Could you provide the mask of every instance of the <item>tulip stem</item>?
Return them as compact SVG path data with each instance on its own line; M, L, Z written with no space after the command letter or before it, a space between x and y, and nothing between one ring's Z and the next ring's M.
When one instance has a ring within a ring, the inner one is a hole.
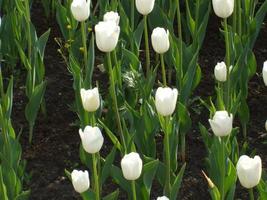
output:
M250 200L254 200L254 197L253 188L250 188L249 190L249 194Z
M148 15L144 15L144 28L145 40L145 44L146 60L146 74L148 77L150 70L150 52L149 47L148 32L147 16Z
M82 39L84 55L84 62L85 68L84 68L85 70L88 66L87 62L88 63L87 53L86 34L87 30L86 32L86 25L84 21L82 22L81 23L81 29Z
M119 113L118 105L117 100L115 87L114 76L112 68L111 57L110 52L108 52L107 55L108 63L109 75L111 87L111 95L113 102L114 109L116 116L117 125L119 129L119 132L121 140L123 144L124 149L125 153L127 148L125 141L123 133L122 124L121 126L121 121Z
M179 81L180 80L179 86L181 89L181 82L183 75L183 42L182 31L181 18L180 5L179 0L176 0L177 8L177 14L178 30L179 43L180 63L180 77Z
M229 38L228 31L227 18L224 19L225 36L226 52L226 58L227 74L227 92L226 107L228 112L230 112L230 97L231 99L230 90L230 61L231 63L230 58L230 51Z
M165 156L166 172L166 178L164 192L165 190L165 195L169 197L170 195L170 169L171 171L170 166L170 154L169 139L168 126L168 122L169 118L167 117L165 117L165 129L164 127L165 135L164 141L165 143Z
M94 181L94 187L96 196L96 200L100 200L100 193L99 186L98 175L97 164L98 160L97 162L97 158L96 154L92 154L93 164Z
M29 0L25 0L26 15L27 21L27 26L28 42L28 58L31 65L31 56L32 46L31 33L30 22L31 24L30 11Z
M134 17L135 11L135 0L131 0L131 28L132 34L134 33L135 15ZM131 51L134 51L134 40L133 39L129 40L131 41L130 46L131 44Z
M161 65L162 69L162 78L164 87L168 86L167 85L166 77L166 73L164 59L164 55L162 54L160 54Z
M136 190L135 181L133 181L135 180L131 181L131 185L132 189L133 200L134 200L138 199L136 197Z

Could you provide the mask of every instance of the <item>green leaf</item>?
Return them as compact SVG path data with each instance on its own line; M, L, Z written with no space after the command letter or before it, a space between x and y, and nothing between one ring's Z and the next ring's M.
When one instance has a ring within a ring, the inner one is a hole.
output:
M154 177L156 173L158 166L159 162L158 160L155 160L151 161L145 164L143 168L143 180L145 187L147 193L150 194L151 189Z
M43 60L44 56L44 53L45 49L50 33L50 29L49 29L42 35L41 35L37 43L37 46Z
M102 167L101 178L100 182L101 180L101 185L103 185L110 174L110 169L114 161L116 153L116 148L115 145L112 149L112 150L106 158L104 162L104 165Z
M34 125L35 120L37 116L39 109L41 103L44 95L47 83L46 82L42 82L42 83L35 87L35 88L25 109L25 115L28 122L32 125Z
M172 186L171 185L171 189L170 200L174 200L177 199L178 193L180 188L184 173L186 167L186 163L185 163L180 170L177 176L176 177L174 182Z
M117 190L104 197L103 200L117 200L119 195L119 189L117 189Z

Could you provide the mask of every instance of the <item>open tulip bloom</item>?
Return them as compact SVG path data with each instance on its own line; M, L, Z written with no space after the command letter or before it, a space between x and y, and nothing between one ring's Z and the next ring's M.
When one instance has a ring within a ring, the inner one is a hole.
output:
M120 19L120 17L118 13L113 11L112 11L105 13L105 14L103 18L104 21L113 21L118 25L119 25Z

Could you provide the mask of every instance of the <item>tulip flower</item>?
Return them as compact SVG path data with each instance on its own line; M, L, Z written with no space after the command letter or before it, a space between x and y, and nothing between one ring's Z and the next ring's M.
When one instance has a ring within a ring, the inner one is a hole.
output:
M229 115L227 111L216 111L215 115L214 115L213 119L209 119L209 122L213 132L215 135L221 137L226 136L230 134L232 130L233 119L233 115L231 114Z
M99 108L100 104L99 92L97 86L96 88L87 90L83 89L80 90L80 93L83 106L85 110L89 112L93 112L97 110Z
M155 52L159 53L157 54L162 54L168 51L170 46L169 37L169 31L158 27L154 29L151 36L152 46Z
M90 14L90 4L91 0L73 0L71 4L71 11L73 16L76 20L80 22L84 21L88 19Z
M266 86L267 86L267 61L265 61L264 64L262 72L263 76L263 79Z
M221 82L225 82L227 79L227 68L225 63L224 62L220 62L219 64L218 62L214 69L214 74L217 81Z
M259 184L260 180L261 180L262 168L262 162L260 157L258 156L253 157L255 158L251 158L246 155L244 155L240 157L237 163L236 169L239 180L242 186L248 189L252 188Z
M168 116L172 115L176 107L176 105L178 94L178 90L176 89L172 89L167 87L165 88L159 87L156 92L155 98L155 102L156 108L159 114L160 114L163 116Z
M227 18L232 15L232 14L234 10L234 1L236 0L212 0L212 3L214 11L217 16L221 18Z
M88 153L93 154L99 152L103 144L104 140L104 139L101 132L99 128L97 127L86 126L83 132L81 128L79 131L79 132L84 150Z
M72 183L74 188L76 192L81 193L82 193L88 190L90 185L90 183L88 171L83 171L73 170L71 174Z
M161 196L163 197L157 197L157 200L169 200L169 198L165 196Z
M265 125L265 129L267 132L267 121L266 119Z
M104 18L103 16L104 21L113 21L118 25L119 25L120 17L118 13L116 12L111 11L106 13L105 12Z
M96 39L96 43L99 50L103 52L110 52L114 50L115 49L118 42L120 31L120 27L115 23L117 22L112 21L108 20L110 21L102 21L98 23L95 27Z
M136 180L140 177L142 170L142 161L138 153L133 152L128 154L127 154L122 158L121 162L121 166L124 178L128 180Z
M135 0L136 7L139 13L143 15L148 15L151 11L152 13L153 7L154 9L155 0Z

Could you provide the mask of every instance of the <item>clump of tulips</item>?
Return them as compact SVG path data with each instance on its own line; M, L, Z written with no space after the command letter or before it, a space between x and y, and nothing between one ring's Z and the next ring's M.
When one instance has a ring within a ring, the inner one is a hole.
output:
M75 97L75 109L80 121L79 133L81 138L80 158L83 164L88 167L89 171L74 171L68 174L76 191L85 199L102 199L102 187L109 176L127 194L129 199L150 199L152 184L155 180L162 188L163 196L156 199L177 199L186 165L186 134L190 129L192 123L189 111L191 95L201 80L201 67L198 63L198 57L205 35L212 4L215 14L223 20L223 31L226 49L225 59L217 64L214 69L216 96L215 102L210 105L202 100L210 112L209 124L213 134L200 123L200 129L207 151L207 175L204 173L209 185L212 199L234 199L237 178L244 187L249 188L251 198L253 198L253 188L260 183L262 166L258 155L253 160L244 155L240 157L238 136L239 129L234 127L234 120L240 118L244 137L247 133L246 126L249 119L246 107L247 90L246 86L253 74L254 56L252 49L256 35L245 31L255 22L261 24L267 3L263 4L256 15L255 4L251 5L249 15L241 4L232 0L194 1L185 3L185 12L181 10L179 1L131 0L130 4L123 1L101 1L94 5L88 0L74 0L70 3L58 4L57 17L66 45L59 44L61 53L73 78ZM95 65L96 52L103 57L99 65L103 73L106 73L109 79L109 86L107 91L92 82L92 76ZM105 159L101 155L101 149L105 142L103 138L110 140L114 146ZM163 149L158 149L155 139L156 136L162 136ZM119 189L103 198L118 199ZM120 166L116 166L114 161L117 153L120 159ZM249 23L244 23L244 18L249 18ZM241 43L245 48L237 50ZM162 156L158 157L156 152L162 152ZM251 70L243 70L242 65ZM263 73L265 83L265 70L264 66Z

